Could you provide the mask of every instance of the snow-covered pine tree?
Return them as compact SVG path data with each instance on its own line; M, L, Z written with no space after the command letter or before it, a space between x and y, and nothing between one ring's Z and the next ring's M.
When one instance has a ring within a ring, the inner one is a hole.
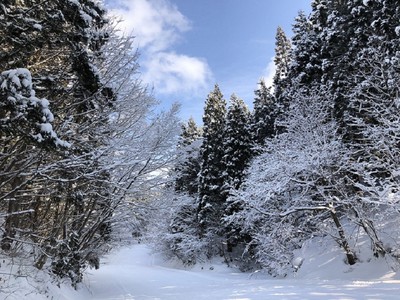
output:
M312 25L311 23L303 11L300 11L297 17L295 18L295 22L293 26L292 49L292 60L290 65L288 78L291 82L296 81L302 84L309 83L312 79L314 77L315 73L311 64L311 57L315 54L316 48L315 41L315 37L316 33L312 29Z
M323 73L321 81L324 86L328 87L332 95L333 107L333 116L341 123L345 111L346 111L349 99L344 96L348 90L352 89L355 83L348 75L354 72L353 64L356 63L358 52L365 47L368 38L371 34L370 25L372 15L370 9L363 4L363 1L350 1L346 2L330 0L326 2L329 9L325 12L328 16L323 29L319 35L322 42L322 46L320 50L320 54L322 61L321 65Z
M264 80L260 80L258 88L255 92L255 97L253 103L253 111L251 117L251 121L250 130L252 135L252 139L255 147L264 145L266 138L272 138L275 134L275 119L277 115L278 111L277 103L273 94L270 87L267 86Z
M301 11L295 20L293 27L294 34L292 38L292 59L289 70L288 86L302 84L318 83L321 79L322 73L322 64L321 51L322 43L320 34L326 24L327 12L327 5L325 0L314 0L312 3L312 12L309 18Z
M334 88L335 92L339 95L335 97L336 103L335 104L339 109L339 113L335 114L342 117L347 111L355 109L348 107L352 99L348 97L344 101L340 101L340 95L345 95L357 85L363 79L362 71L358 65L358 60L365 61L369 51L371 54L370 62L377 57L375 53L381 51L387 53L388 57L392 56L397 50L392 41L398 40L396 33L397 19L399 15L398 7L390 1L386 2L376 1L360 1L347 2L346 8L340 16L343 21L330 26L336 32L347 32L346 39L341 36L341 46L343 50L333 63L335 70L339 69L343 71L337 71L332 75L328 75L333 82L337 82ZM351 142L352 138L351 130L347 128L344 120L343 129L346 133L345 138ZM371 67L365 66L367 74ZM348 76L353 73L356 76ZM336 79L341 76L341 80Z
M239 189L245 177L245 171L248 167L250 160L254 154L253 149L254 144L252 140L252 135L250 131L250 123L251 115L244 101L233 94L230 99L230 104L227 112L223 146L224 152L223 162L225 167L223 175L224 179L224 192L227 198L233 190ZM240 236L240 228L235 228L224 222L224 229L227 242L227 251L232 252L235 246L244 244L243 240L247 237ZM224 218L231 215L242 208L235 203L226 202L225 207L225 211Z
M330 6L329 4L333 2L333 1L337 2L337 0L313 0L311 4L312 11L310 16L310 20L316 33L320 33L324 28L326 24L328 18Z
M182 124L182 130L178 144L178 161L175 168L175 190L179 192L186 192L190 194L195 194L198 190L198 175L200 171L200 163L199 150L201 143L202 130L197 125L192 117L191 117L186 124Z
M282 94L284 90L286 85L286 81L288 73L291 60L291 41L287 38L285 33L281 27L278 26L275 39L275 54L274 61L276 69L273 81L275 97L277 98L279 103L285 107L288 105L282 98Z
M247 167L250 159L252 156L252 143L249 125L250 125L250 113L246 105L242 99L233 94L230 99L230 104L227 111L224 137L222 147L224 150L223 162L224 168L224 184L228 192L231 189L238 189L240 186L244 177L244 171Z
M218 236L217 232L221 230L220 221L224 211L225 200L226 196L223 192L223 187L224 183L223 174L225 167L223 163L224 152L223 145L223 137L225 128L226 112L226 102L218 86L216 84L214 89L208 96L205 105L203 119L203 141L200 149L201 161L199 184L199 203L197 217L201 230L201 237L207 237L210 241L210 246L215 247L220 246L216 243L211 241Z
M202 129L198 126L193 118L194 117L190 117L186 124L183 124L179 142L178 143L178 147L184 147L189 145L200 138L201 138L202 134Z

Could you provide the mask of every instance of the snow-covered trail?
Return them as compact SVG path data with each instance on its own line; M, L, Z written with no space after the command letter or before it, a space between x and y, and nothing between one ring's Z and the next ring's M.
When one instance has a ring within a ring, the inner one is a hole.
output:
M255 278L243 273L237 273L225 267L221 264L214 264L211 271L209 265L188 270L169 267L161 261L150 255L147 247L143 245L136 245L131 247L122 249L108 257L106 262L99 270L91 272L85 279L88 290L79 292L82 300L95 300L162 299L186 300L205 299L209 300L224 299L259 300L272 299L347 299L375 299L399 299L400 287L400 280L367 280L363 281L341 280L317 280L292 278L280 280Z

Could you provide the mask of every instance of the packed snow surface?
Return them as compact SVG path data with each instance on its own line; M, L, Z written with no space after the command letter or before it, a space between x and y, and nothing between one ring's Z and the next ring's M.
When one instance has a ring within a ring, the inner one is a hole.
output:
M254 300L259 299L340 299L344 300L357 299L399 299L400 280L394 271L389 271L383 260L378 260L351 267L343 263L341 253L337 251L319 253L304 260L299 271L284 279L273 279L264 274L255 273L251 274L243 273L227 267L222 263L222 259L188 268L184 268L175 262L165 262L157 255L151 255L149 248L144 245L134 245L120 250L106 258L104 264L99 270L91 271L85 279L85 287L81 287L77 294L66 295L58 299L92 300L165 299L183 300L190 299L205 299L209 300L220 299Z
M349 266L343 263L343 257L340 250L325 251L309 255L303 260L298 272L291 275L284 279L275 279L260 273L242 273L224 265L220 259L186 268L176 262L165 261L158 255L152 255L150 249L145 245L133 245L119 250L103 259L103 264L99 270L91 270L85 277L83 284L79 286L78 291L73 290L69 285L64 284L59 288L55 285L48 282L35 291L25 292L23 288L15 289L13 293L7 295L0 293L0 299L15 299L38 300L46 299L61 300L146 300L153 299L194 300L198 299L217 300L243 300L324 299L359 300L399 299L400 280L398 275L388 267L384 259L377 259L362 263L356 266Z

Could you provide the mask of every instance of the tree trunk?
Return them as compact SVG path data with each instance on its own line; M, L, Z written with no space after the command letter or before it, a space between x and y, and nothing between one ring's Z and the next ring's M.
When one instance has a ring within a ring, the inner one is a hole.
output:
M10 251L11 249L12 242L15 237L16 232L15 229L17 226L19 216L15 215L18 210L18 201L15 195L17 192L17 190L10 194L7 200L8 204L7 212L7 216L5 218L4 231L3 236L1 242L1 249L5 251ZM17 188L22 182L21 178L17 174L17 177L13 180L12 189Z
M329 206L329 210L332 218L337 228L339 236L339 244L344 250L346 254L347 260L350 265L354 265L356 263L357 259L356 255L355 254L351 249L349 245L342 226L338 217L335 209L332 203L330 203Z
M375 257L384 256L387 252L382 242L379 238L372 221L362 217L356 208L353 207L353 210L358 220L360 226L362 227L369 238L371 242L372 250Z

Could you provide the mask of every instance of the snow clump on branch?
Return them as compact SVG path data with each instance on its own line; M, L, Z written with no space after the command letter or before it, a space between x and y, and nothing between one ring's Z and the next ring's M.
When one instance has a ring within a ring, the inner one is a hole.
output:
M34 123L36 128L36 134L29 134L33 139L40 143L44 141L49 140L56 146L69 148L71 144L58 138L58 137L51 124L54 120L54 116L49 107L50 104L48 100L44 98L40 99L35 96L35 91L32 86L32 77L30 71L24 67L10 70L3 71L0 76L0 88L1 98L0 106L8 112L2 115L0 122L0 126L13 126L13 122L21 122Z

